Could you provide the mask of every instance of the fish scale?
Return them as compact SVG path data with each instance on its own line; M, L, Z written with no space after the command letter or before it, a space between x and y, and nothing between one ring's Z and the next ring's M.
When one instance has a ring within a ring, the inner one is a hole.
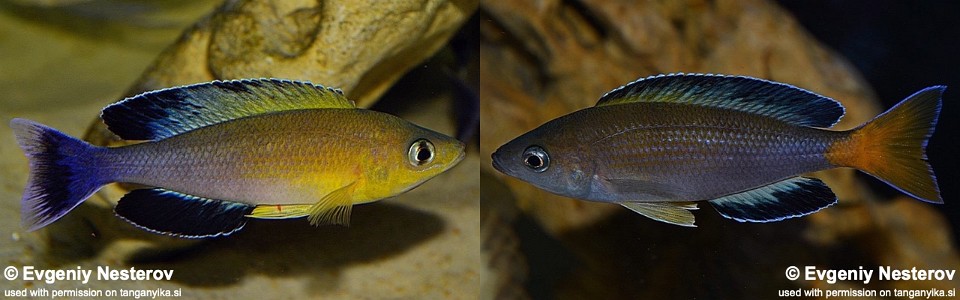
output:
M605 94L594 107L586 108L550 121L504 144L492 155L494 168L556 194L585 200L617 203L633 211L660 221L692 227L695 219L689 210L696 209L696 201L708 201L725 217L744 222L769 222L806 215L836 203L836 195L821 181L801 174L838 167L853 167L872 175L918 199L934 203L942 203L935 178L923 152L937 120L944 86L934 86L915 93L887 112L854 130L840 131L825 129L837 123L845 111L839 102L790 85L742 76L687 74L670 74L643 78Z
M571 116L570 122L581 120L591 120L588 126L567 126L566 135L594 141L581 151L589 152L591 157L604 158L594 160L595 172L609 178L630 177L658 177L661 183L686 186L685 195L677 195L672 199L709 200L719 196L774 182L792 175L831 168L823 154L828 145L842 136L834 132L794 126L761 116L731 111L719 111L666 103L652 103L642 106L607 106L578 112ZM603 197L608 201L634 200L636 195L616 193L615 197ZM610 124L624 119L632 120L625 126ZM700 141L713 139L717 143L709 144ZM718 177L724 180L711 180L707 175ZM760 122L770 127L759 127Z
M352 173L359 162L372 159L366 150L375 146L365 139L349 134L352 128L334 128L321 134L312 134L330 123L306 122L312 120L331 119L342 120L344 124L351 124L352 119L363 119L367 122L380 121L352 111L327 109L286 112L242 119L220 127L207 127L159 141L135 145L115 152L113 157L128 167L115 180L166 188L201 197L257 204L311 204L324 195L322 191L330 191L348 184L358 178L344 175ZM314 190L316 194L300 194L295 191ZM205 188L213 184L223 187L216 189ZM277 124L296 124L296 126L277 126ZM289 194L276 192L290 189ZM273 148L262 145L273 144Z
M120 200L114 210L117 216L145 230L177 236L195 238L228 235L243 228L248 218L275 219L307 217L311 224L348 224L352 206L398 195L449 169L464 158L463 144L452 138L418 126L390 115L358 108L338 90L304 82L274 79L251 79L202 83L148 92L110 105L102 110L101 117L112 132L124 139L144 142L115 148L96 147L29 120L15 119L11 122L19 143L31 161L31 176L23 196L22 223L32 231L58 220L104 185L113 182L134 183L151 187L131 191Z

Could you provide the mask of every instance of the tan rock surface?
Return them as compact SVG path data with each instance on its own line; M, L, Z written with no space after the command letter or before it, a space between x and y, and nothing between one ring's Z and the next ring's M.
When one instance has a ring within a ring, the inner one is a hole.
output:
M441 47L477 7L477 1L466 0L448 1L399 1L370 3L354 1L288 1L246 0L226 2L185 32L178 41L165 50L125 94L131 96L146 91L173 86L216 80L271 77L304 80L341 89L361 107L368 107L412 67L429 57ZM99 145L118 145L122 143L96 118L83 138ZM106 207L112 206L128 189L112 184L101 190L102 199L98 203Z
M356 207L351 227L314 227L299 221L253 222L236 235L203 243L164 237L139 230L112 216L111 205L120 196L93 198L57 223L32 234L19 227L19 200L27 175L27 163L8 129L0 132L0 163L4 180L0 210L0 236L7 240L0 248L0 256L11 266L33 265L42 268L93 269L97 267L171 269L175 272L173 281L96 281L86 284L65 281L50 286L40 282L17 280L0 282L1 288L71 288L180 289L190 298L288 298L292 299L421 298L472 298L479 293L479 182L475 179L480 160L473 152L456 168L399 197ZM110 83L95 87L61 82L48 82L39 70L33 85L0 75L0 89L21 91L23 97L0 98L0 114L6 121L13 117L26 117L48 124L74 136L81 135L103 106L127 95L167 86L219 79L268 76L307 80L341 88L364 105L369 105L409 69L433 54L477 7L477 1L409 1L379 2L375 5L357 1L273 1L232 1L220 13L204 19L159 56L131 89L123 92L157 53L146 54L56 29L38 29L32 34L16 35L22 44L44 43L26 51L12 46L2 62L32 61L49 67L63 62L96 72L63 75ZM439 90L399 93L412 99L391 98L396 107L411 107L394 113L422 126L452 134L449 93ZM12 33L32 26L6 13L0 19ZM41 95L45 102L31 100L57 84L65 90L55 95ZM51 53L61 53L56 61L43 60ZM3 74L16 74L22 70L4 70ZM128 71L108 75L108 69ZM99 59L83 60L91 55Z
M488 172L481 172L480 179L482 188L480 198L481 204L480 219L483 259L486 263L483 267L480 299L530 299L521 283L528 279L526 260L520 252L519 239L513 228L518 212L513 199L506 190L506 186L496 180Z
M844 59L825 49L780 8L768 1L604 1L600 0L554 1L487 1L482 3L481 66L481 152L490 153L507 141L553 118L593 105L604 92L648 75L674 72L740 74L789 83L842 101L848 112L836 129L847 129L867 121L881 111L863 80ZM786 266L796 265L848 266L885 264L927 266L957 269L956 250L948 238L950 230L935 206L915 201L897 201L895 206L877 199L849 168L818 173L839 196L839 205L804 218L771 224L742 224L719 217L707 204L696 212L699 228L687 229L663 224L635 215L616 205L587 202L556 196L493 171L486 155L483 166L507 184L520 209L537 220L546 231L563 242L577 257L564 279L547 288L557 293L558 298L709 298L722 291L727 298L770 298L777 289L796 286L782 277ZM916 237L901 233L921 229L931 231ZM915 261L908 257L923 257L929 260Z
M870 119L879 112L863 82L844 61L821 47L784 12L762 1L675 2L585 1L582 8L560 1L544 1L535 6L530 2L497 1L484 3L483 10L489 17L482 35L484 60L492 63L482 65L483 120L491 120L497 115L497 122L483 122L483 152L491 152L510 139L551 119L594 104L603 93L639 78L651 75L675 72L741 74L790 83L837 99L850 109L837 128L849 128ZM521 205L531 211L565 210L549 220L542 220L548 228L556 230L590 220L607 206L581 203L530 190L531 186L510 180L511 186L519 193L537 195L521 199L552 197L543 201L523 201ZM850 169L829 173L829 183L850 177Z
M440 49L477 7L477 1L466 0L448 1L383 1L373 2L343 1L277 1L248 0L228 2L184 34L179 41L160 56L132 89L129 94L171 86L212 80L260 77L293 78L340 88L363 107L369 106L408 70L424 60Z

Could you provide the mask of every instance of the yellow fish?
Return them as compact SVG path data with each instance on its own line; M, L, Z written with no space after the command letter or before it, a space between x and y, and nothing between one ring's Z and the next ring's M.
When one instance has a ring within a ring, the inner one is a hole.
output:
M11 123L19 144L29 158L31 172L22 201L22 224L30 230L39 229L59 219L106 184L114 182L136 183L156 188L133 190L120 200L115 209L118 216L141 228L154 232L193 238L227 235L240 230L249 218L277 219L307 217L311 224L348 224L352 205L374 201L398 195L453 167L464 157L464 145L455 139L387 114L358 108L338 90L305 82L271 79L219 81L152 91L113 104L103 109L101 116L111 131L126 140L142 140L146 142L120 147L97 147L40 124L24 119L14 119Z

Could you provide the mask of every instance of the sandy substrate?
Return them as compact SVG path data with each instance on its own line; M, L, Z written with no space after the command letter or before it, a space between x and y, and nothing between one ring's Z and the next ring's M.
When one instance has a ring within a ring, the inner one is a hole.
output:
M0 256L0 267L12 266L20 270L25 266L66 270L92 270L94 278L87 283L65 280L49 284L41 280L0 279L0 290L44 289L53 290L81 289L108 290L132 289L180 291L183 296L193 298L277 298L282 299L325 298L475 298L479 293L480 260L478 154L472 150L462 163L448 172L401 196L355 207L350 227L311 227L303 220L271 221L251 221L243 231L231 236L186 246L179 251L137 256L117 256L132 249L150 249L135 240L104 240L94 231L51 239L47 231L27 232L20 226L20 199L27 176L27 162L7 125L0 127ZM81 36L72 36L59 30L7 15L0 15L0 113L0 122L6 124L14 117L29 118L59 129L72 136L80 136L103 106L115 100L140 73L160 49L145 48L132 43L112 43ZM454 132L447 95L438 95L436 99L418 103L419 107L402 116L422 126L448 133ZM100 280L96 279L98 267L174 270L170 281ZM99 212L106 224L115 224L109 211ZM100 245L94 250L74 246L88 242Z

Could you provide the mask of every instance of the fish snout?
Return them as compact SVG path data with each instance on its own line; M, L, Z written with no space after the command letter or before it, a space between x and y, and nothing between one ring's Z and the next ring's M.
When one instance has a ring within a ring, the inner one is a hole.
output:
M492 164L494 168L495 169L500 172L506 174L508 174L503 165L501 152L498 148L498 150L491 154Z
M457 152L458 153L456 159L454 160L454 164L458 164L460 162L465 158L466 154L466 145L462 142L458 141Z

